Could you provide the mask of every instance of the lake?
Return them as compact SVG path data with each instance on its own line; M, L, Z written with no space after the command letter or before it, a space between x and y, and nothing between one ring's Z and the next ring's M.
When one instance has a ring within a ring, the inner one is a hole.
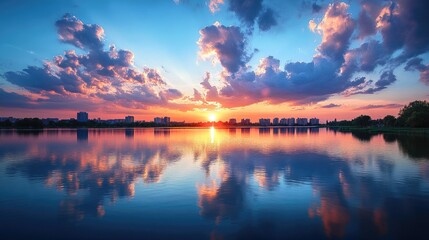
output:
M294 239L355 238L406 239L424 239L429 229L429 137L415 135L373 134L363 133L342 133L323 128L303 128L243 128L221 129L210 128L102 129L49 129L41 131L0 130L0 239Z

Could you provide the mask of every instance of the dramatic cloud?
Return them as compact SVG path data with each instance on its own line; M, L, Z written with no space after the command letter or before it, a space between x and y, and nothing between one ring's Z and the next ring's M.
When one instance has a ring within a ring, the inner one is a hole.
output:
M85 24L74 16L67 14L55 23L61 41L72 45L87 51L86 53L78 54L73 50L66 51L63 55L56 56L52 61L45 61L43 67L30 66L18 72L6 72L4 76L5 80L26 90L37 99L30 102L26 96L19 98L17 93L9 93L2 90L1 96L9 95L21 103L20 107L44 107L57 108L54 106L62 106L66 108L77 108L81 106L70 102L80 102L84 105L99 105L114 104L124 107L139 108L144 109L150 106L181 107L170 101L184 97L178 90L170 88L156 69L147 68L139 69L135 67L133 62L134 54L128 50L116 49L113 45L108 50L104 50L103 36L104 30L100 26L93 24Z
M370 105L364 106L357 108L354 109L357 110L366 110L371 109L388 108L398 108L398 109L403 107L403 105L399 104L387 104L383 105Z
M229 27L224 26L219 23L214 23L216 24L203 28L205 29L200 30L200 38L197 43L200 49L199 56L203 59L212 58L215 62L219 61L224 68L230 73L234 73L238 71L240 67L243 67L249 58L246 52L246 40L243 34L238 27L233 26Z
M300 62L293 62L285 65L284 70L280 69L280 61L272 56L261 59L256 71L246 67L243 58L233 58L242 60L231 65L236 68L227 67L231 64L222 64L227 71L222 74L223 87L214 89L211 85L205 84L205 89L215 93L210 101L217 101L225 107L232 107L243 106L264 101L271 103L289 102L293 104L303 104L325 100L333 94L339 93L362 84L363 79L351 80L349 76L343 76L339 71L344 61L343 55L348 47L354 24L347 11L348 7L345 3L330 4L322 20L318 25L318 30L322 36L323 42L318 46L319 52L310 63ZM201 42L213 42L205 40L207 34L202 34L199 43L203 53L214 52L219 59L222 55L219 50L202 47Z
M317 28L322 34L322 43L318 46L318 51L325 56L332 58L334 60L341 60L350 43L350 38L354 30L355 25L354 21L351 16L347 11L349 6L345 3L339 2L330 5L326 11L323 20L318 24Z
M258 22L259 29L263 31L267 31L277 24L277 20L276 20L274 11L270 8L263 7L263 0L229 0L229 10L235 13L240 20L251 32L256 21Z
M329 104L321 106L321 108L336 108L342 106L340 104L336 104L333 103Z
M74 16L69 15L71 14L66 14L62 19L58 20L55 24L61 41L72 44L79 48L93 50L100 50L103 46L102 37L103 39L104 32L103 28L95 24L85 24Z
M347 97L356 94L373 94L385 89L394 83L397 79L394 73L396 60L392 52L383 39L381 41L369 38L355 48L349 48L355 32L362 38L373 34L371 29L363 30L362 21L357 23L348 12L349 5L340 1L328 5L322 19L318 23L314 20L309 21L309 28L322 36L322 41L317 48L318 52L310 62L289 62L281 69L279 60L271 56L261 59L258 67L254 70L246 65L248 58L243 46L246 40L241 34L240 38L226 37L206 37L210 35L202 29L199 44L203 56L211 54L219 60L224 68L220 81L223 85L217 87L210 84L207 78L202 84L204 91L210 95L210 101L218 102L224 107L233 107L244 106L260 102L277 103L288 102L296 105L322 101L335 94L342 94ZM390 5L385 1L361 1L363 11L374 25L376 31L382 31L384 26L377 24L388 20L380 19L386 6L395 9L402 6ZM406 70L417 70L421 72L421 81L427 82L427 66L416 60L410 63ZM227 46L238 46L237 50L223 53L221 49L226 38L237 39L235 43ZM374 72L379 66L381 74L377 82L358 75L362 73L366 74ZM209 27L211 28L226 28L218 25ZM225 58L231 61L220 60ZM401 7L407 9L406 5Z

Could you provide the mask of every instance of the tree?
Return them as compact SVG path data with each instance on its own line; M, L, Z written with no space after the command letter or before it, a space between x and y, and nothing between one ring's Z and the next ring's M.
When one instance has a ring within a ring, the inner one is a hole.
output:
M371 121L371 117L367 115L362 115L352 120L353 125L359 126L361 127L365 127L369 126Z
M400 110L398 120L397 118L397 123L399 126L420 127L429 127L429 103L425 101L414 101L405 106Z
M384 126L386 126L390 127L395 126L396 122L396 118L395 117L391 115L388 115L383 118L383 122Z

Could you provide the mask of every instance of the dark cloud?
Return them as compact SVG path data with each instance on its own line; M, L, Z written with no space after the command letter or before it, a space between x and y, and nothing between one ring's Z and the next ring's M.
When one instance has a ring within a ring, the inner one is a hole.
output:
M410 71L416 70L420 72L420 82L421 80L424 84L429 85L429 65L426 65L422 64L422 59L420 58L414 58L410 60L406 63L405 70Z
M364 38L364 37L373 35L377 32L376 25L376 20L379 15L381 10L382 10L383 4L387 1L381 0L361 0L361 10L358 17L357 21L358 31L358 37L360 38Z
M393 83L397 80L395 75L394 75L392 70L388 71L386 71L381 74L380 79L375 82L371 81L366 81L362 83L361 87L358 86L358 87L353 90L349 93L346 95L365 94L373 94L387 88L387 86L391 85Z
M413 0L399 0L383 5L379 15L374 21L380 30L385 47L392 52L399 49L403 49L402 54L396 58L399 64L403 63L409 58L416 56L429 50L429 23L429 16L427 13L427 9L429 9L429 1Z
M276 17L274 11L270 8L263 6L263 0L229 0L229 10L235 13L240 20L251 32L253 29L255 22L257 22L260 30L263 31L267 31L277 24Z
M318 13L322 10L322 6L318 4L315 2L312 4L312 12L314 13Z
M235 13L239 19L249 27L253 27L255 21L262 10L262 1L264 0L230 0L229 3L229 10Z
M20 108L23 108L28 107L29 103L33 101L29 98L25 96L12 92L8 92L0 88L0 107Z
M268 8L262 13L258 20L258 25L260 30L264 31L268 31L272 27L277 25L277 21L275 17L275 15L272 9Z
M342 105L338 104L331 103L326 105L321 106L321 108L336 108L341 106Z
M61 41L83 49L84 53L78 54L73 50L66 51L63 55L55 56L52 61L45 61L44 67L30 66L18 72L11 71L4 73L5 80L34 94L37 99L28 103L28 107L47 108L76 108L88 105L99 105L114 104L124 107L145 109L150 106L160 106L176 108L181 108L170 101L184 97L177 89L170 88L156 69L146 67L139 69L134 66L134 53L128 50L118 49L112 45L108 50L104 49L103 35L104 31L100 26L93 24L85 24L74 16L67 14L55 23ZM79 102L83 104L70 104L70 102ZM21 102L29 99L22 97Z
M244 34L240 30L240 28L233 26L229 27L216 23L214 25L208 26L200 30L200 36L198 43L200 50L199 54L203 59L206 58L215 57L228 72L233 73L237 72L249 59L246 49L246 40Z
M104 33L103 28L95 24L85 24L74 16L67 14L60 20L56 21L55 26L57 27L57 31L59 35L60 40L64 42L69 43L75 46L83 49L98 50L103 48L103 44L102 40Z
M358 108L355 108L355 110L366 110L370 109L387 108L400 108L404 106L400 104L390 104L378 105L374 105L370 104L370 105L363 106Z

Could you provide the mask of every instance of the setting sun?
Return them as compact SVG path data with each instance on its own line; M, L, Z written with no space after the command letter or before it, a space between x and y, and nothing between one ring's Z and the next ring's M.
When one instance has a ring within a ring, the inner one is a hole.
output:
M216 121L216 115L214 114L210 114L208 117L209 121L213 122Z

